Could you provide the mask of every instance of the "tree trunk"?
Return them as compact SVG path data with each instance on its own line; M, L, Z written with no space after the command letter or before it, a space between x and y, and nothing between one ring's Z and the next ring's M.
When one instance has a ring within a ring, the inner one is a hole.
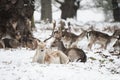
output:
M45 20L49 19L50 23L52 20L52 11L51 0L41 0L41 20Z
M34 16L33 15L31 22L31 27L34 28L35 28Z
M112 0L113 9L113 13L114 21L120 21L120 6L119 8L117 0Z
M62 13L61 14L61 18L64 19L71 18L75 18L77 15L77 11L80 5L79 6L80 1L74 0L65 0L63 3L58 0L55 1L61 4L60 10L61 8ZM76 2L77 5L75 5Z

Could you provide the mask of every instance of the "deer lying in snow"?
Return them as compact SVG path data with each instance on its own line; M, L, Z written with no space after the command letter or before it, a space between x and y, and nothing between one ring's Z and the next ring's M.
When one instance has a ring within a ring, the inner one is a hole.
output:
M72 63L73 62L75 61L78 62L76 61L86 62L87 58L86 54L85 53L82 49L76 48L68 48L68 49L64 47L64 46L63 42L59 39L54 39L56 40L52 43L51 47L57 47L59 51L60 50L63 51L68 57Z
M101 49L102 48L106 49L108 44L114 39L116 39L113 34L112 36L111 36L107 34L97 31L91 30L93 31L89 31L87 34L87 38L89 38L89 44L88 45L89 49L91 49L93 45L93 44L97 43L101 45Z
M20 46L20 44L18 40L14 39L4 38L6 39L1 39L0 43L2 46L2 48L16 48Z
M69 61L68 57L61 51L53 51L49 49L46 49L46 46L44 42L39 42L36 50L36 53L33 58L33 62L37 62L41 64L67 64Z
M40 42L40 40L36 38L33 37L23 36L21 40L22 47L31 48L29 49L35 50L36 49L38 44L36 43L39 42Z

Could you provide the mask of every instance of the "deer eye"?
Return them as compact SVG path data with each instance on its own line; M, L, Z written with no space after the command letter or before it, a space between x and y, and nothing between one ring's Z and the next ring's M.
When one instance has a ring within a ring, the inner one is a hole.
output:
M43 50L42 48L41 52L45 51Z

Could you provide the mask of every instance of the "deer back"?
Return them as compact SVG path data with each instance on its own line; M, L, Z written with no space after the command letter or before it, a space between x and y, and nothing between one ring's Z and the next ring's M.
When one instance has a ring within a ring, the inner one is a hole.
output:
M82 49L76 48L70 48L66 50L65 54L72 59L70 59L73 63L74 60L79 61L80 59L80 62L86 62L87 61L87 57L85 53Z

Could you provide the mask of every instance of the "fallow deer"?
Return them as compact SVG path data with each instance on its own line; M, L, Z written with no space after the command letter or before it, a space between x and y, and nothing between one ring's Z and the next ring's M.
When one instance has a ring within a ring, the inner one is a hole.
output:
M77 35L73 33L68 31L68 29L63 30L65 31L58 31L54 32L54 37L57 39L61 39L62 37L62 40L66 41L70 41L69 47L73 47L73 45L71 44L76 43L75 47L77 45L78 41L82 40L84 37L85 35L86 37L87 31L83 30L81 34L79 35Z
M76 43L76 46L78 42L82 40L87 33L88 32L82 29L82 33L78 35L75 34L71 32L69 32L66 30L62 32L62 36L65 41L70 41L69 47L72 47L70 46L74 43Z
M54 31L56 24L57 23L53 23L53 28L52 35L48 38L43 41L45 42L51 38L53 37L57 39L61 39L61 38L65 41L70 41L69 47L74 46L71 44L76 43L77 44L79 40L80 42L81 38L82 40L84 36L86 36L87 31L86 31L82 29L81 28L82 32L80 35L77 35L73 33L70 31L71 27L70 28L70 23L68 23L68 29L65 29L65 22L61 21L60 20L60 25L61 25L58 29L57 31ZM75 44L75 46L76 46L76 45Z
M36 38L32 37L31 38L27 36L23 36L19 39L18 37L20 36L16 37L16 38L19 42L21 47L23 47L29 49L27 48L34 50L36 49L38 45L37 42L39 41L40 43L40 40Z
M87 58L86 54L85 53L82 49L76 48L65 48L64 44L63 43L60 39L54 39L56 40L52 43L51 47L57 47L59 51L60 50L63 51L68 57L69 58L71 62L76 61L86 62Z
M38 44L37 42L39 41L39 42L41 41L35 38L31 38L33 39L27 39L27 42L23 43L23 47L29 48L33 50L35 50L37 48Z
M20 46L20 44L18 40L14 39L5 38L3 39L2 40L4 47L2 48L16 48Z
M97 31L94 30L87 32L87 38L89 38L89 41L88 48L91 49L94 43L95 45L96 43L101 45L101 49L102 48L106 49L108 44L113 40L111 39L117 39L113 36L115 35L111 35L111 36L105 33L104 33Z
M41 64L67 64L69 61L68 57L61 51L53 51L49 49L46 49L46 46L44 42L38 42L38 47L37 45L36 53L33 58L33 62L37 62Z

